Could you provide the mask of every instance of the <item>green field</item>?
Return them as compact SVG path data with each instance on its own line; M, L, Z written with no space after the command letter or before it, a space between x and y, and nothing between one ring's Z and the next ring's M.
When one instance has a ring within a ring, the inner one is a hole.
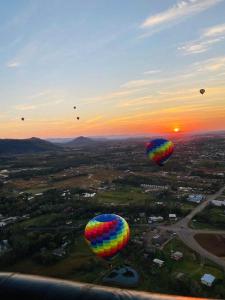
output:
M225 230L225 218L224 209L222 208L212 207L208 207L200 214L195 217L196 222L193 222L193 219L190 223L190 227L194 229L210 229Z
M126 204L130 203L139 204L145 204L148 200L150 203L153 199L151 195L142 193L141 189L137 188L123 188L122 190L116 191L110 191L104 192L100 194L97 196L97 200L102 203L107 203Z

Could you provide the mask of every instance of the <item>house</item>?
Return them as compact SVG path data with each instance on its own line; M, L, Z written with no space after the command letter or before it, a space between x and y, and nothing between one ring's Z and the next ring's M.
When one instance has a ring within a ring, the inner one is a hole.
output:
M153 216L149 217L149 223L154 222L159 222L164 220L165 219L161 216Z
M209 274L204 274L201 278L201 283L209 287L211 287L215 280L216 279L213 275Z
M225 200L221 201L217 200L213 200L212 199L211 204L217 207L221 207L225 206Z
M178 261L183 258L183 253L178 251L175 251L177 252L173 252L171 255L171 258L177 261Z
M141 184L141 188L144 188L145 189L145 193L152 191L154 192L157 191L165 191L169 189L169 186L163 186L153 185L145 184Z
M156 258L154 260L153 258L153 263L159 266L160 267L162 267L164 265L164 261Z
M175 221L177 220L177 218L176 214L169 214L169 219Z
M85 193L81 195L85 198L92 198L97 194L95 193Z
M198 204L204 200L204 195L200 194L190 194L187 199L189 202L193 202Z

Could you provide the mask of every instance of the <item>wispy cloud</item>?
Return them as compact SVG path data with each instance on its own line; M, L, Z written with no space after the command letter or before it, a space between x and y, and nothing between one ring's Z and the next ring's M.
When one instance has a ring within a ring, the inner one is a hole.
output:
M215 37L220 36L225 34L225 23L221 24L208 28L204 31L203 36L208 37Z
M202 62L195 63L194 66L196 70L196 71L201 72L205 72L203 73L210 72L224 71L225 69L225 56L220 56L222 57L217 57L202 61Z
M159 31L166 28L183 21L187 18L202 12L202 11L206 10L215 5L223 1L224 0L184 0L186 1L181 1L177 2L177 4L170 8L166 10L155 15L152 15L145 20L140 26L140 28L150 30L149 34Z
M7 67L10 68L17 68L21 66L21 63L18 61L12 61L8 63L7 62Z
M205 52L211 48L213 44L217 44L225 39L225 24L221 24L216 26L215 26L205 29L199 39L186 43L180 47L178 47L178 50L182 51L183 54L196 54Z
M162 81L162 79L149 80L147 79L140 79L138 80L134 80L128 81L128 82L121 85L122 88L129 88L127 89L134 88L139 88L149 86L154 84L161 83Z
M21 111L34 110L42 108L40 107L44 107L60 104L65 101L63 99L59 99L57 100L46 102L35 104L31 104L27 103L21 104L14 106L15 109Z
M161 71L160 69L156 69L154 70L149 70L144 72L145 75L154 75L162 72Z

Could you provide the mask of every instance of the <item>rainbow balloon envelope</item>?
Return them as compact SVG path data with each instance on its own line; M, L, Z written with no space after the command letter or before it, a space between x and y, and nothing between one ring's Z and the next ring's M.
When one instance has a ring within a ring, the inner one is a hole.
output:
M105 259L110 258L114 256L126 246L129 240L130 236L130 231L128 223L121 217L115 214L103 214L97 216L89 221L85 229L85 239L93 252L98 256Z
M149 159L153 161L160 166L163 166L168 160L172 154L174 150L174 146L173 142L165 139L156 139L149 142L146 147L146 152Z

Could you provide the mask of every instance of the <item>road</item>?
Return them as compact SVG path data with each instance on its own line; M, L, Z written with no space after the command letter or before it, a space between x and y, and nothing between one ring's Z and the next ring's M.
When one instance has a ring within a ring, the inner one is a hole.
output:
M207 197L206 200L193 209L188 215L174 224L169 226L158 226L156 227L162 231L170 231L176 233L178 237L182 240L182 242L199 254L200 254L202 258L205 258L210 260L217 264L225 270L225 261L221 258L216 256L200 246L200 244L195 240L194 236L199 233L204 234L224 234L225 236L225 230L206 230L192 229L188 227L189 223L194 216L199 213L208 206L211 201L214 200L220 196L225 190L225 186L224 185L219 191L214 194Z

